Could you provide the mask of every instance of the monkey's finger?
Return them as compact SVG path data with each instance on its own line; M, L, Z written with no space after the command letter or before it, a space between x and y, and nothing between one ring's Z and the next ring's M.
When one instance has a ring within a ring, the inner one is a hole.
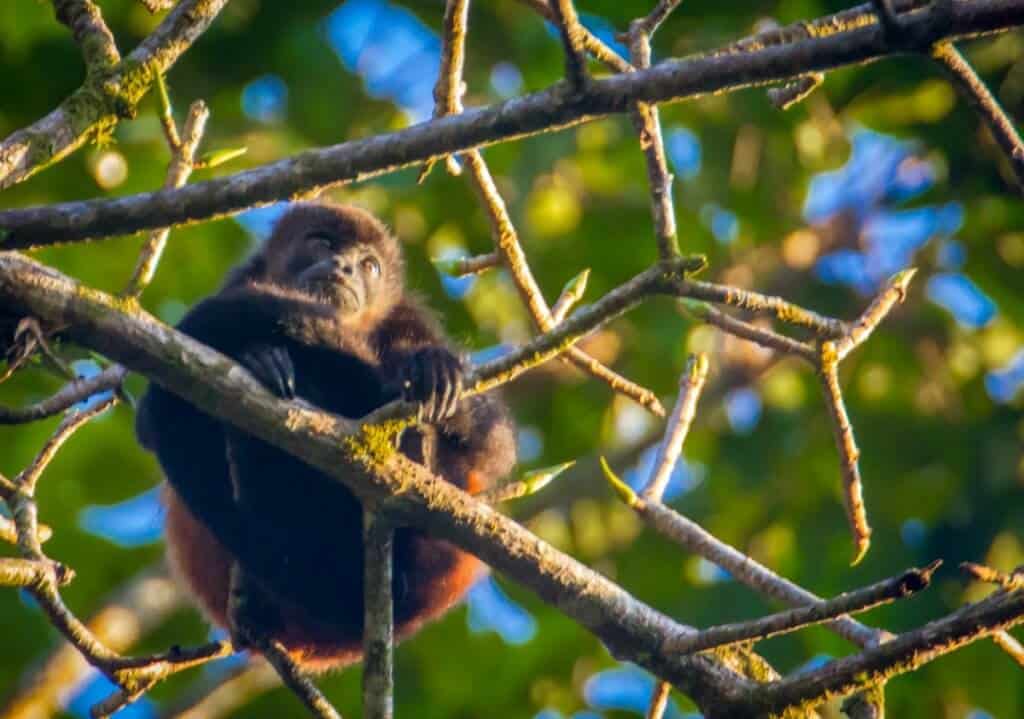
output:
M445 366L444 394L440 412L440 419L448 419L453 416L457 408L458 398L461 391L461 369L457 361L448 361Z
M267 388L278 396L283 397L287 396L287 391L284 380L275 363L272 351L268 348L260 348L260 349L245 353L242 358L247 367Z
M262 352L257 351L253 351L242 354L241 361L246 367L258 380L272 391L277 391L274 386L273 373L266 362Z
M288 394L287 382L278 365L274 354L271 350L262 354L260 358L266 373L270 388L280 397L287 398Z
M441 391L443 379L441 375L442 366L433 357L429 357L424 363L425 381L425 387L427 394L425 398L425 412L427 421L433 423L438 421L438 410L440 409Z
M464 372L460 363L453 368L454 372L452 387L451 401L447 417L453 417L457 411L460 401L460 397L464 387Z
M280 347L276 347L271 350L271 356L279 382L283 390L282 396L287 399L294 399L295 395L295 380L293 363L287 350Z

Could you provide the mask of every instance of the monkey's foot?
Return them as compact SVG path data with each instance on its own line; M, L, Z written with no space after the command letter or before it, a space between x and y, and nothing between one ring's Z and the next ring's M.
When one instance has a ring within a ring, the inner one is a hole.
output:
M236 650L257 649L265 645L268 640L276 634L280 626L281 619L278 611L263 589L252 580L236 561L231 568L230 588L227 611L228 627L232 642Z

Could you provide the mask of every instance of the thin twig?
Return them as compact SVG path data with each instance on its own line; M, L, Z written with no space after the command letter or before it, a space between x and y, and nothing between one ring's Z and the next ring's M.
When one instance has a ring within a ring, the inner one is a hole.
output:
M494 252L468 257L464 257L437 259L431 260L436 268L445 274L456 277L480 274L488 270L501 266L501 258Z
M482 202L491 224L497 256L509 270L514 282L536 325L542 331L548 331L557 323L548 307L530 269L509 212L480 151L471 149L464 157L470 170L469 178ZM467 7L460 5L461 0L449 0L446 10L442 47L442 71L435 88L435 113L462 112L461 101L451 96L461 86L466 28ZM620 376L578 348L572 346L566 354L566 360L608 384L614 390L624 394L659 416L663 416L664 411L654 393ZM429 164L423 172L429 171Z
M792 339L766 328L760 327L734 317L700 300L683 300L678 303L685 313L731 334L777 352L798 357L814 365L817 364L818 352L809 344Z
M588 79L586 64L586 57L583 42L583 29L578 18L573 0L550 0L550 5L553 17L553 21L557 28L562 42L565 55L566 77L570 87L574 91L579 91L584 87Z
M729 572L734 578L755 590L796 607L823 602L822 598L779 575L747 555L719 539L692 520L660 503L645 500L619 479L602 460L602 466L606 477L620 498L630 506L648 525L667 538ZM862 647L871 646L887 637L887 633L869 627L847 617L828 621L828 626L839 635Z
M990 91L967 60L953 44L948 42L936 44L931 54L946 72L956 89L980 117L1005 155L1014 174L1018 191L1024 190L1024 143L1013 121L1001 106L998 100Z
M466 162L470 169L469 178L490 221L498 258L505 264L536 326L544 333L557 324L529 267L514 224L496 183L480 152L473 150L466 154ZM465 27L466 7L460 6L461 0L451 0L445 11L444 31L441 41L441 66L447 70L439 76L434 91L434 112L462 111L462 102L451 94L461 85L466 36ZM615 373L578 347L571 347L566 354L567 361L605 382L614 390L627 395L658 416L666 414L654 393Z
M1024 670L1024 646L1005 630L992 634L992 641L1007 654Z
M71 30L74 40L81 48L87 69L90 74L110 69L122 60L112 33L103 18L99 7L91 0L52 0L57 19Z
M844 593L836 597L756 619L751 621L717 626L702 630L697 635L689 634L667 640L663 647L664 651L691 653L751 640L758 641L832 620L845 615L863 612L894 601L912 596L930 586L932 576L942 563L940 559L923 568L911 569L898 576L884 580L863 588Z
M633 70L633 66L599 38L580 24L580 38L584 49L598 61L616 72L629 72ZM520 0L525 4L529 6L544 18L553 23L557 20L549 0Z
M88 628L103 644L116 652L125 651L165 621L169 615L186 605L185 593L170 577L165 566L161 564L143 570L102 602L101 608L88 619ZM4 709L4 719L29 719L53 714L58 712L68 687L77 685L89 675L92 666L73 644L64 641L43 661L33 666L29 674L22 678L20 691L9 699Z
M675 8L680 4L681 0L659 0L656 6L646 17L634 22L631 31L644 34L648 36L653 36L662 23L666 20Z
M393 698L394 686L393 663L394 627L392 589L393 567L393 529L383 520L378 520L372 512L364 511L364 646L363 669L363 716L367 719L390 719L393 715Z
M111 407L118 401L116 396L111 396L83 410L73 410L67 414L32 462L17 477L15 481L21 490L31 495L34 490L39 477L64 443L82 426Z
M850 325L840 338L820 342L817 368L830 416L835 441L840 458L844 505L854 541L854 557L851 564L856 565L862 560L870 546L871 531L863 498L863 485L859 469L860 454L845 405L838 376L839 363L869 337L874 330L896 305L904 300L916 270L911 268L894 275L861 315Z
M501 357L476 367L467 374L461 398L483 393L511 381L526 372L560 355L581 339L637 304L650 295L672 290L676 278L695 268L703 267L704 259L700 257L685 257L674 260L661 262L609 292L596 302L582 309L549 331L536 337L524 346ZM415 417L416 409L412 403L396 401L375 410L359 419L357 425L375 425L393 419Z
M667 708L671 690L671 685L667 682L658 682L652 695L645 719L662 719Z
M662 442L658 448L653 468L647 484L640 495L651 501L660 501L671 478L672 473L675 468L688 432L695 416L697 403L707 377L708 361L706 354L700 353L689 357L679 381L679 394L674 408L668 422Z
M29 423L55 415L66 410L73 405L101 392L110 391L120 387L126 372L121 366L110 366L95 376L84 379L77 379L67 384L59 391L50 397L27 407L19 408L0 407L0 425Z
M970 562L963 562L960 567L966 574L979 581L996 585L1007 591L1012 591L1024 589L1024 567L1019 568L1011 573L1002 572L993 568L983 565Z
M679 254L672 189L673 177L668 168L657 105L639 102L631 115L646 162L652 214L659 253L663 259ZM631 64L638 69L648 69L651 64L651 39L654 33L681 0L659 0L658 4L647 17L632 21L628 35Z
M840 458L840 466L843 483L843 497L847 518L854 541L854 556L850 566L858 564L863 558L870 547L871 528L869 523L863 498L863 486L858 465L860 454L842 395L838 375L838 364L832 342L824 342L822 346L821 365L818 373L831 419L834 439Z
M907 295L909 285L916 273L916 268L909 268L892 276L883 289L872 301L862 314L858 317L834 343L837 361L841 361L868 338L874 330L896 305L904 301Z
M91 716L97 719L108 717L135 701L161 681L173 674L228 656L234 651L229 641L214 641L191 649L173 648L169 651L159 655L139 657L123 658L113 663L123 668L112 672L114 679L123 686L104 699L96 703L91 709Z
M441 62L437 81L434 90L434 104L433 118L438 118L462 113L462 97L465 91L465 83L463 79L465 56L465 41L468 25L469 0L447 0L443 22ZM445 160L448 172L453 175L461 175L461 167L453 155L448 155ZM432 160L424 166L418 181L422 182L434 164Z
M182 132L181 137L176 146L171 142L172 158L167 171L164 187L170 189L181 187L186 183L194 167L196 150L202 138L209 115L209 111L204 101L198 100L191 104ZM134 272L121 295L137 300L151 281L163 252L170 232L169 227L153 231L142 248ZM169 143L176 134L168 135ZM173 119L169 120L173 128Z
M535 325L543 332L551 331L555 323L541 291L531 271L516 230L504 201L480 152L472 149L464 155L469 172L469 177L490 219L497 253L510 273ZM611 370L578 348L570 348L566 356L573 364L605 382L614 390L631 398L658 416L664 416L664 409L653 392L632 382Z
M309 678L303 674L297 665L291 658L282 644L277 641L269 641L260 647L261 653L274 668L281 680L292 692L296 694L313 715L322 719L341 719L341 715L337 711Z
M173 117L173 109L163 73L157 72L155 76L155 83L158 91L159 111L159 118L167 141L172 153L172 161L178 152L181 142L176 123Z
M766 94L774 106L780 110L786 110L805 99L824 82L825 73L816 72L811 73L778 87L769 88Z
M681 295L731 306L758 314L770 315L782 322L811 330L818 336L824 338L835 338L844 336L849 331L845 323L839 320L823 316L813 311L801 307L779 297L767 295L735 287L694 280L687 281L689 290Z

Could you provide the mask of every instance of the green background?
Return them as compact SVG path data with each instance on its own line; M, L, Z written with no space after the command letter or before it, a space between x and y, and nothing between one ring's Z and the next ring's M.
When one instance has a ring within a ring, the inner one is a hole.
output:
M705 467L702 483L675 505L718 535L820 595L831 595L942 557L947 565L926 594L867 615L866 621L896 631L911 629L981 595L952 569L962 560L986 561L1006 570L1023 562L1024 472L1022 399L999 405L985 391L985 374L1006 365L1023 343L1024 209L1004 179L1006 168L993 143L927 58L907 57L832 73L811 99L784 113L773 108L760 90L707 98L662 109L665 128L686 126L700 139L703 161L698 176L675 184L680 247L710 256L707 278L775 293L835 316L853 318L868 300L845 287L826 285L782 250L806 224L800 210L811 178L846 162L852 128L863 127L919 142L921 155L938 168L938 181L913 206L960 202L966 218L957 238L968 252L963 271L997 303L999 313L984 329L966 329L921 291L938 262L935 241L914 259L922 270L905 303L843 366L841 376L860 446L874 547L860 566L850 569L851 544L841 504L837 457L817 379L793 360L763 368L756 352L694 325L665 300L651 301L590 341L588 348L671 404L688 351L712 349L712 376L684 455ZM510 508L537 532L674 618L698 626L750 618L778 607L732 581L710 581L695 559L644 529L607 491L593 459L604 453L623 471L661 430L602 384L555 364L524 378L506 391L518 422L539 434L544 448L524 469L580 458L579 466L537 497ZM346 70L324 37L321 21L336 5L330 2L236 0L167 76L179 121L191 100L203 97L213 111L203 150L248 146L248 154L195 180L254 166L306 149L401 127L406 120L390 101L368 97L358 76ZM627 279L656 259L643 160L628 118L616 118L488 150L486 156L504 191L534 272L550 303L570 277L589 266L588 301ZM569 714L586 707L580 688L591 674L615 663L593 637L521 588L501 583L539 622L533 640L511 647L493 633L470 634L461 608L401 647L397 654L397 715L423 717L528 717L547 707ZM527 337L530 325L510 283L498 273L483 276L463 301L446 295L428 259L455 246L475 255L491 248L488 224L464 178L449 177L439 165L422 186L411 170L331 193L379 212L408 248L410 284L430 298L452 335L472 350ZM133 440L131 410L122 405L72 438L38 488L41 519L56 529L47 553L78 571L65 597L80 616L89 616L107 593L162 556L162 546L120 549L78 527L80 509L124 500L160 482L156 464ZM80 53L46 2L10 0L0 5L0 132L4 136L49 112L84 79ZM151 95L103 148L92 146L0 195L1 208L147 191L161 186L168 156ZM889 685L890 716L961 718L980 708L999 718L1024 716L1024 673L990 643L983 641ZM527 91L557 82L563 69L559 43L524 5L504 0L473 6L468 46L466 105L496 102L488 77L496 62L517 65ZM144 306L168 320L217 287L222 274L252 246L248 234L231 219L175 230ZM848 3L807 0L736 3L686 0L656 38L658 56L688 54L742 37L767 15L785 23L838 11ZM12 590L0 592L0 703L56 641L55 631ZM140 238L124 237L39 252L39 259L106 291L119 290L131 272ZM1013 114L1024 112L1024 36L1015 33L969 45L967 52ZM763 643L759 649L783 672L817 656L846 654L852 647L820 628ZM244 115L239 98L245 84L271 72L288 84L287 116L263 124ZM0 429L0 471L10 477L31 460L58 420ZM125 53L157 23L136 1L103 0L100 4ZM722 401L730 389L755 386L765 403L759 424L747 434L732 429ZM0 403L22 405L58 389L59 379L31 369L0 387ZM195 612L183 612L145 644L149 649L202 641L206 630ZM358 668L322 682L344 716L359 716ZM580 0L579 7L624 29L647 3ZM296 699L279 689L259 697L236 716L298 716ZM700 211L713 202L739 218L739 234L731 245L717 242ZM128 168L124 182L105 189L96 179L104 153L116 153ZM440 25L439 2L404 4L436 31ZM755 138L759 162L733 167L737 141ZM157 700L181 691L192 674L152 692ZM813 230L821 237L843 232L835 224ZM908 543L908 519L920 530Z

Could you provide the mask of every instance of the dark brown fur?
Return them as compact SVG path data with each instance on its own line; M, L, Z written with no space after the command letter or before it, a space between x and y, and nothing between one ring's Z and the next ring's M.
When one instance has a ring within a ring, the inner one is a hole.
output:
M157 385L152 385L139 408L138 433L142 444L156 453L167 477L167 538L169 558L212 622L228 626L228 586L231 564L238 562L270 600L278 619L265 629L311 669L341 666L360 659L363 616L361 507L353 495L340 484L280 450L221 424ZM428 351L447 353L448 343L431 314L403 290L403 264L399 245L375 217L356 208L304 203L286 213L261 251L231 273L220 292L197 305L178 326L182 331L239 360L252 347L267 345L284 348L294 364L295 395L330 412L357 418L397 397L402 379ZM502 404L489 396L460 401L453 415L403 435L401 450L421 463L427 446L430 469L467 492L477 493L508 472L514 462L513 427ZM406 637L458 601L482 570L478 560L445 542L404 527L396 532L394 582L397 637ZM314 227L348 242L371 245L382 259L381 294L356 314L343 314L290 283L300 242ZM232 497L227 444L230 440L234 471L243 490L244 503Z

